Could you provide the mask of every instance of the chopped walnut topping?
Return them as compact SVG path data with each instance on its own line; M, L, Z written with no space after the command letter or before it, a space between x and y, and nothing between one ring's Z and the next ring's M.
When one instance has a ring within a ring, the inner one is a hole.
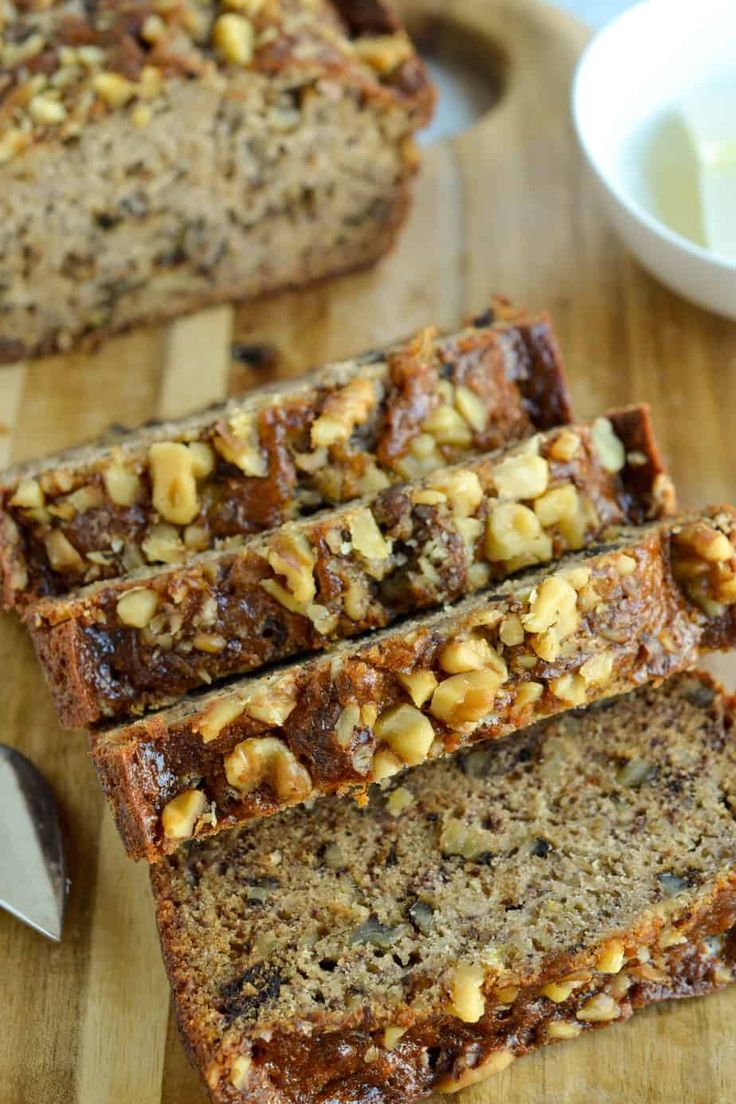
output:
M140 478L136 472L125 466L122 462L113 461L103 470L103 480L107 493L114 504L125 507L131 506L138 496L140 489Z
M434 731L430 721L419 709L407 704L401 704L390 709L379 716L374 727L374 733L377 741L388 746L404 764L411 766L417 765L425 759L434 740Z
M566 428L562 428L549 447L549 455L552 459L562 463L566 463L573 459L577 454L581 445L581 441L577 434Z
M25 479L20 481L13 496L9 501L10 505L25 509L38 509L43 508L45 501L44 493L38 481L34 479Z
M194 789L187 789L168 802L163 809L161 816L162 829L167 839L183 840L190 837L194 834L197 821L204 813L207 807L207 800L205 795L202 791Z
M283 683L261 686L244 699L244 709L247 715L270 725L282 726L296 706L296 691L294 686Z
M562 521L573 518L577 514L579 506L577 488L571 483L566 483L549 490L534 502L534 511L541 524L545 527L557 525Z
M431 670L419 670L408 674L399 674L398 679L407 690L415 706L419 708L428 701L437 685L437 678Z
M149 624L158 606L158 596L155 591L144 588L135 588L124 593L117 602L116 608L117 616L125 625L141 629Z
M594 448L604 469L609 472L616 473L622 470L626 463L626 452L623 444L617 436L609 419L601 417L594 421L591 432L591 437Z
M550 1022L547 1031L549 1039L563 1040L577 1038L581 1033L583 1029L581 1024L559 1020Z
M523 557L526 564L546 561L552 558L552 540L543 532L538 518L528 507L514 503L500 503L491 510L487 522L485 547L487 558L493 562L514 561Z
M577 706L584 704L586 700L586 682L579 674L566 673L550 681L549 688L556 697L570 705Z
M501 670L485 669L451 676L440 683L432 697L430 709L433 715L451 727L456 727L477 722L491 712L498 691L506 677Z
M391 553L392 543L385 539L371 511L367 507L356 512L350 519L349 526L353 547L358 554L368 559L385 560Z
M475 1066L465 1069L457 1078L450 1074L444 1076L438 1083L437 1088L441 1094L453 1094L478 1083L508 1068L516 1058L515 1054L510 1050L504 1048L492 1052Z
M468 448L472 443L472 434L465 420L454 407L445 402L434 408L425 420L422 429L441 445L453 446L461 448Z
M598 993L589 999L576 1013L576 1019L588 1022L608 1022L620 1017L621 1013L620 1007L608 993Z
M578 624L577 607L577 595L575 589L561 575L553 575L543 581L540 586L533 591L529 601L529 612L522 616L522 622L525 629L532 633L542 633L554 627L561 641L574 632Z
M154 507L165 521L177 525L187 525L193 521L199 512L199 505L194 471L195 457L186 445L173 442L160 442L152 445L149 451L149 462L152 484L152 499Z
M554 1003L563 1003L568 999L575 988L580 986L581 982L573 980L555 981L548 983L540 989L541 994Z
M252 61L254 53L255 35L252 23L244 16L234 13L226 13L219 16L214 25L213 34L213 43L220 52L226 62L233 65L246 66Z
M614 656L612 652L606 651L592 657L581 666L579 673L586 685L605 686L610 682L612 676L614 663Z
M485 1000L483 994L484 972L482 967L477 965L463 965L455 968L450 987L451 998L450 1011L461 1020L466 1023L477 1023L481 1018L485 1010Z
M486 429L489 412L487 406L477 394L465 385L460 384L455 387L455 405L458 411L476 433L481 433Z
M351 381L335 393L329 395L320 416L314 421L311 430L311 443L314 448L327 447L347 441L356 425L363 423L375 406L377 399L374 382L366 379L356 379Z
M395 1049L401 1039L406 1033L407 1029L394 1025L388 1025L384 1028L383 1037L383 1044L385 1049L389 1051Z
M475 514L483 499L483 490L479 479L476 473L471 471L456 471L448 470L443 472L439 472L431 477L429 484L433 491L438 492L445 496L454 514L460 518L468 518Z
M310 603L316 595L316 586L313 574L317 559L304 535L296 530L285 529L273 536L269 543L266 559L273 571L284 578L289 591L297 602Z
M232 1061L230 1068L229 1080L231 1085L237 1090L241 1091L246 1088L250 1075L252 1067L252 1060L250 1056L246 1055L237 1055Z
M216 739L226 727L241 716L244 711L244 701L238 697L233 697L216 700L208 705L197 727L204 743L209 743Z
M44 543L49 562L53 570L58 572L73 571L80 571L83 567L83 559L68 539L60 530L52 530L46 537Z
M492 650L487 640L479 635L461 640L455 640L446 645L439 654L439 664L446 673L453 674L479 670L486 667L493 667L501 664L499 657Z
M227 782L244 796L251 793L264 783L272 789L278 799L287 802L305 801L313 789L309 773L298 761L291 750L280 739L270 737L250 738L239 743L225 758L224 763Z
M546 459L531 451L524 451L518 455L502 460L494 470L494 482L500 498L515 500L536 498L547 490L549 478L549 465Z
M268 474L268 460L261 449L257 425L252 417L240 411L227 424L219 423L213 442L215 449L226 461L235 465L247 476L262 478Z
M618 974L621 970L625 961L625 951L623 943L619 940L614 939L604 946L598 956L596 963L596 969L601 972L609 974Z
M176 528L168 523L157 523L151 527L147 536L142 543L143 552L149 562L174 563L180 562L185 558L186 552L184 544Z

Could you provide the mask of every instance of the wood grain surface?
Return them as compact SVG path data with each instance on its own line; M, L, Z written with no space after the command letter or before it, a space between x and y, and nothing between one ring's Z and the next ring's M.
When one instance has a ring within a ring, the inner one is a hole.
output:
M155 415L175 415L270 377L297 374L308 366L383 343L431 322L450 328L500 290L533 309L549 306L560 334L579 414L588 415L614 403L643 399L653 403L659 435L686 504L732 498L736 457L736 327L680 302L648 278L614 241L601 220L574 142L568 115L569 81L586 33L566 17L528 0L412 0L404 5L414 19L438 18L447 32L464 27L470 63L492 68L502 87L499 104L470 131L427 149L412 216L396 252L372 272L254 306L215 309L168 326L115 339L93 355L69 355L0 370L0 464L54 450L121 422L130 424ZM0 623L3 719L1 740L16 746L43 768L59 797L66 829L72 885L64 938L57 948L0 912L0 1104L203 1104L204 1095L187 1064L170 1015L145 869L125 859L86 756L84 737L59 731L28 641L11 617ZM731 1104L736 1080L736 1051L729 1022L736 1014L736 989L716 997L650 1010L631 1022L530 1057L458 1099L473 1104Z

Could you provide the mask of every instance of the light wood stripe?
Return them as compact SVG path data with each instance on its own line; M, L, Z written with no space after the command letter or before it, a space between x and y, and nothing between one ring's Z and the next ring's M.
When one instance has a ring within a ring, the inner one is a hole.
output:
M168 990L159 951L146 865L133 862L125 856L111 816L107 810L102 820L86 1005L81 1028L77 1104L159 1104L166 1034Z
M23 391L26 381L26 365L21 363L14 365L10 365L0 370L0 468L4 468L11 462L12 454L14 433L21 404Z
M170 326L166 345L165 360L158 403L158 415L167 418L182 416L196 408L225 397L231 361L230 353L233 327L233 307L221 306L179 320Z

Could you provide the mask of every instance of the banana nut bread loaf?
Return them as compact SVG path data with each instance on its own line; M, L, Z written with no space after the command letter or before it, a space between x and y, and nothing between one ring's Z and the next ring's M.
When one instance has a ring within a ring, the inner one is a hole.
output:
M733 646L736 633L736 510L724 507L683 519L625 530L606 548L569 555L556 566L527 574L455 606L382 631L362 641L337 644L327 655L280 668L260 678L244 679L128 725L90 734L93 759L128 852L155 861L191 837L208 835L326 794L352 792L363 801L369 784L471 743L507 735L537 720L690 668L700 649Z
M162 944L183 1039L216 1104L410 1104L437 1090L450 1093L501 1070L530 1050L618 1022L652 1001L707 993L733 981L736 971L736 749L733 704L707 678L687 675L545 723L452 759L428 763L373 794L366 808L334 798L210 839L189 844L151 870Z
M412 134L429 119L434 98L425 70L387 0L3 0L0 17L0 362L70 347L77 340L197 308L209 302L255 296L371 264L390 247L407 210L409 184L419 162Z
M0 475L0 588L5 607L17 606L42 595L61 594L99 579L113 578L150 563L176 563L236 537L266 529L329 504L343 502L570 420L570 403L556 342L547 316L527 318L500 302L474 326L440 339L429 329L407 343L328 367L301 380L268 386L184 419L125 432L112 439L16 467Z
M524 567L594 543L615 525L640 523L673 511L674 494L654 443L647 407L631 407L585 424L547 431L510 450L439 471L424 479L384 490L372 498L280 528L225 549L202 554L188 564L136 572L120 580L100 582L68 596L43 600L31 606L26 618L63 724L76 727L170 703L189 689L305 652L325 649L333 641L387 625L403 615L454 600Z

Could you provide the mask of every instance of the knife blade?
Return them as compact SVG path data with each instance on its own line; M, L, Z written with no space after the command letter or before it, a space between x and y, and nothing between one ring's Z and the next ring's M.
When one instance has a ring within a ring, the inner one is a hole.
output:
M33 764L16 750L0 745L0 901L0 907L53 941L60 942L68 887L63 842L56 802L50 787L43 776Z

